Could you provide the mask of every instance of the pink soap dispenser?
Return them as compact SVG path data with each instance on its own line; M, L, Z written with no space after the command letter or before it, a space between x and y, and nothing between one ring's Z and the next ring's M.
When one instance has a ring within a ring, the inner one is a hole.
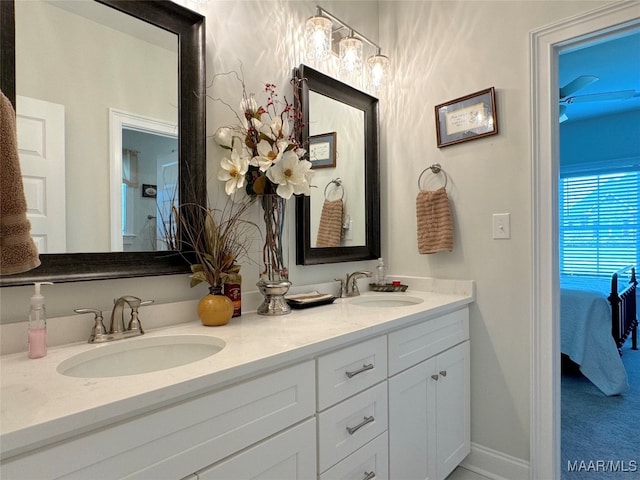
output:
M36 282L34 295L31 297L28 326L28 357L33 359L45 357L47 352L46 335L46 315L45 310L44 297L40 292L41 285L54 285L50 282Z

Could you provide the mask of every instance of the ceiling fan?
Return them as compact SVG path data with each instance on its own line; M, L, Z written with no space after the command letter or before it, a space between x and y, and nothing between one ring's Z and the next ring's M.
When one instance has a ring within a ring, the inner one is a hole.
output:
M605 101L630 99L640 94L634 90L624 90L581 95L574 95L575 93L584 88L599 80L598 77L591 75L581 75L559 89L559 122L561 123L568 120L567 109L567 105L578 103L583 103Z

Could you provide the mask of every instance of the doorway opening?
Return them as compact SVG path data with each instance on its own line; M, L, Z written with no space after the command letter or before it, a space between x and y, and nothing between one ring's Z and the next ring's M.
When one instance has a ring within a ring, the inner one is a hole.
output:
M530 478L559 478L561 469L560 454L560 325L558 219L559 137L559 106L558 55L561 50L637 29L640 25L637 2L619 2L532 32L531 37L532 133L531 137L532 167L531 171L532 185L532 303L531 320L532 324Z

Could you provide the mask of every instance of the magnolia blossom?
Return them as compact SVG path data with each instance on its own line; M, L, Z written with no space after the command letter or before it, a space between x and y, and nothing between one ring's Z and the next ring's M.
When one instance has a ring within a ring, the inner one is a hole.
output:
M254 94L250 94L248 97L244 97L241 101L240 106L240 111L248 113L252 116L257 113L259 108Z
M310 191L309 179L311 178L310 173L312 164L308 161L299 159L298 155L293 151L287 151L282 156L281 160L266 171L266 174L269 180L278 185L276 192L278 195L286 199L290 198L292 194L302 194L309 195Z
M239 146L237 142L234 142L230 158L224 157L221 162L221 168L218 173L218 179L225 182L225 191L228 195L232 195L236 189L240 189L244 186L245 176L248 170L250 157L249 153L243 146Z
M258 154L251 159L251 165L259 167L262 172L266 172L272 165L280 160L282 156L282 151L280 151L277 144L272 144L266 140L261 140L256 147Z
M214 136L216 143L221 146L225 148L231 148L233 141L233 129L228 127L219 127Z

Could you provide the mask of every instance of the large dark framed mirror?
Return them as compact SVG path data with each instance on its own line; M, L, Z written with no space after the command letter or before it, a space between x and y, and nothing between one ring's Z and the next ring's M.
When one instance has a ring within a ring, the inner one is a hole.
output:
M378 99L302 64L294 73L298 86L298 100L302 109L303 125L300 140L307 150L315 172L312 183L314 187L310 196L301 196L296 198L296 264L307 265L375 259L380 256L380 200L378 122Z
M173 164L168 159L166 165L173 165L173 188L179 204L206 204L205 117L205 21L204 16L167 0L77 0L70 2L48 2L40 12L50 9L100 6L109 11L101 14L111 18L105 29L124 30L126 24L127 35L140 36L140 41L149 41L145 34L160 38L166 43L158 49L174 50L173 63L169 63L169 75L158 74L134 94L139 97L146 97L163 78L170 75L169 88L176 92L162 101L174 110L175 121L162 126L166 131L161 136L174 138ZM66 252L41 254L41 266L23 274L0 276L0 286L24 285L36 281L69 282L186 273L190 267L181 253L163 248L157 243L131 251L115 248L113 239L110 247L99 249L75 247ZM15 23L21 6L10 0L2 0L0 4L1 47L0 66L2 71L0 87L15 107L22 91L16 80L16 69L20 64L21 48L15 44L21 27ZM83 51L84 56L92 60L128 54L117 39L104 41L101 51ZM126 218L127 212L114 216L114 211L122 207L113 205L114 187L104 196L105 210L92 212L96 221L111 218L110 228L114 230L114 219ZM156 186L141 183L136 186L136 201L153 202L157 208ZM89 221L83 219L80 232L67 228L67 245L82 236L90 237L96 229ZM106 74L105 82L124 90L131 82L127 76L131 71ZM97 175L82 180L90 192L92 184L115 183L106 175ZM66 135L65 144L68 153L82 139L70 138ZM88 197L67 198L67 204L82 204ZM122 114L121 110L104 108L99 114L101 119L111 114L111 109ZM177 249L181 248L179 227L176 234ZM50 22L47 18L32 18L33 21ZM95 118L85 118L80 121L90 124ZM82 69L74 71L75 76L82 76ZM150 221L156 214L144 214ZM108 131L103 131L105 138L113 135ZM140 72L148 67L140 64ZM124 125L129 122L125 112ZM120 151L124 157L124 144ZM71 41L79 41L71 35ZM146 127L135 128L144 131ZM126 170L121 164L119 170Z

